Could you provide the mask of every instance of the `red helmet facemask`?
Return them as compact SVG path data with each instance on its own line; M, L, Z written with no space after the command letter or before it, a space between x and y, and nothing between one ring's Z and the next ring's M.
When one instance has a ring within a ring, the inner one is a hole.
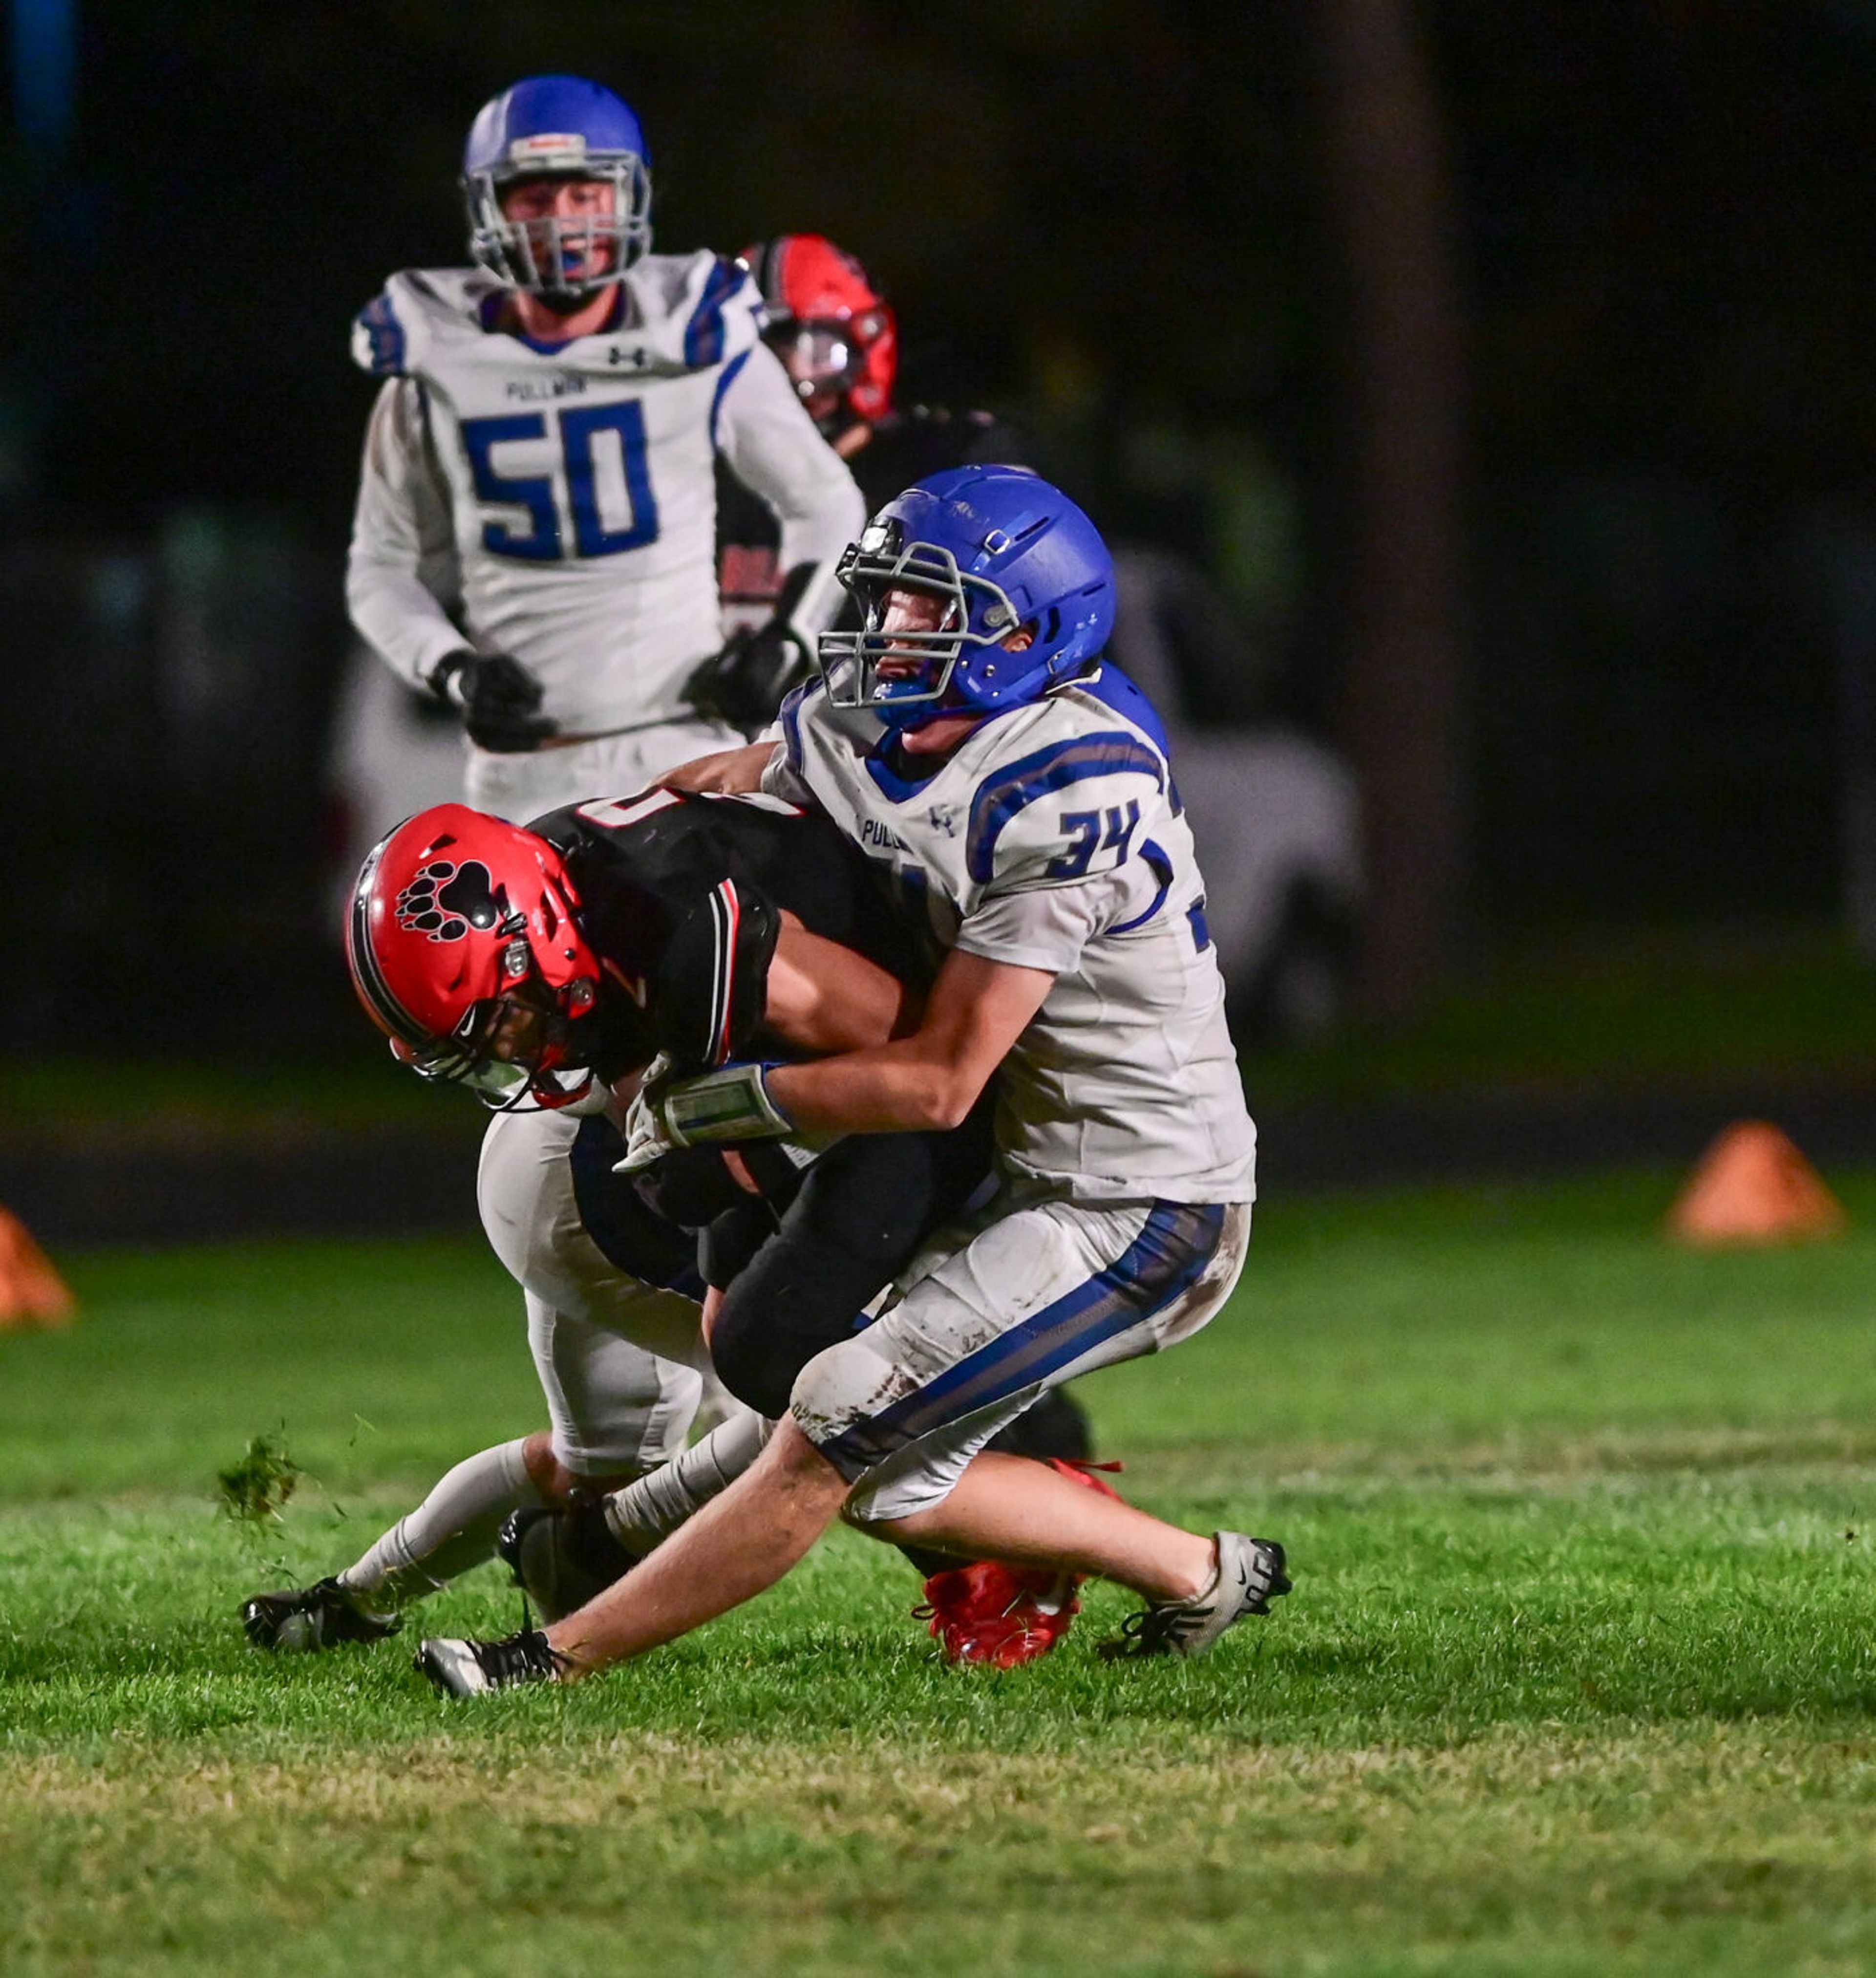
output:
M745 249L742 258L752 270L769 312L765 339L782 358L804 400L834 393L837 407L848 417L872 423L890 412L897 366L896 324L891 308L874 287L860 262L822 236L790 233Z
M424 1076L468 1083L490 1105L563 1106L583 1095L590 1084L573 1026L596 1004L599 968L574 918L578 903L558 851L535 835L460 804L444 804L420 813L393 830L365 859L346 922L346 954L355 988L367 1013L391 1040L393 1054Z

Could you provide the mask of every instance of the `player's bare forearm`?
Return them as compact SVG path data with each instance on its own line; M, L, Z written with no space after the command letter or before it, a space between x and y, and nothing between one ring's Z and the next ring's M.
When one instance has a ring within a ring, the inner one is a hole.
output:
M714 795L747 795L760 790L763 773L773 757L777 744L762 743L720 752L694 759L659 776L658 782L668 788L686 792Z
M883 1044L912 1029L921 1006L917 997L889 973L850 949L805 931L791 915L786 915L767 976L764 1027L795 1050L812 1054L850 1053Z
M910 1036L804 1064L778 1067L768 1076L773 1099L798 1125L809 1130L867 1132L948 1130L963 1120L998 1066L1046 998L1054 976L954 951L939 973L918 1027Z

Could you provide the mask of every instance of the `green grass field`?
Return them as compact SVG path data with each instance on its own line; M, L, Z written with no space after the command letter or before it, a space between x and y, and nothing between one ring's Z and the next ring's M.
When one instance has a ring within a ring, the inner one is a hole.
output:
M233 1609L282 1567L309 1576L350 1555L448 1460L537 1420L516 1299L471 1245L281 1245L71 1259L87 1315L71 1334L0 1338L0 1971L28 1973L816 1973L1105 1974L1855 1973L1876 1961L1876 1176L1845 1184L1859 1233L1825 1247L1736 1256L1679 1254L1655 1234L1668 1185L1645 1176L1541 1189L1422 1192L1268 1208L1238 1299L1199 1341L1083 1390L1135 1497L1173 1517L1270 1533L1290 1546L1296 1593L1199 1665L1103 1666L1092 1647L1131 1603L1097 1590L1078 1633L1046 1664L1001 1676L945 1671L907 1614L917 1585L897 1559L843 1533L755 1607L600 1683L450 1708L420 1686L403 1646L284 1662L247 1650ZM216 1516L210 1480L253 1434L282 1425L312 1481L259 1537ZM486 1570L434 1606L450 1627L510 1627L518 1597Z

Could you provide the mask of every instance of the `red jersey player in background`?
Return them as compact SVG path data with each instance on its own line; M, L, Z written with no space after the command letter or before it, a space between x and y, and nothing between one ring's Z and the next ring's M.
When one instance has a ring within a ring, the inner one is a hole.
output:
M923 405L894 405L899 348L895 313L858 260L821 235L791 233L746 248L742 255L766 306L763 339L781 360L804 407L859 484L870 514L914 482L945 468L976 463L1026 464L1024 444L1007 425L986 411L956 413ZM718 584L727 643L691 680L690 694L701 711L751 730L773 719L784 694L811 671L805 643L792 628L796 590L813 575L812 566L784 571L779 560L780 533L771 511L725 468L718 471Z

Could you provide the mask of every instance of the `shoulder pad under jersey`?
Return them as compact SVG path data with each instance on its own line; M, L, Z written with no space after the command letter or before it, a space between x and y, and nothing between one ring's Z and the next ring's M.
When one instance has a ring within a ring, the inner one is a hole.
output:
M1150 736L1096 702L1049 703L1050 719L1028 729L1021 752L987 770L973 796L965 835L968 876L979 886L1005 891L1068 883L1115 869L1139 849L1146 833L1174 805L1171 773L1164 755Z
M767 972L781 929L779 913L767 897L748 882L726 875L699 900L672 930L651 987L650 1014L660 1047L681 1068L715 1068L735 1057L747 1056L765 1013Z
M701 250L688 256L647 256L634 265L626 277L633 301L636 319L627 335L637 336L675 368L703 370L734 359L751 347L759 336L761 300L747 269L734 260Z
M493 286L487 276L472 269L406 270L391 276L381 292L355 319L350 344L353 361L368 373L381 377L415 375L421 371L425 357L438 337L481 335L479 304Z

